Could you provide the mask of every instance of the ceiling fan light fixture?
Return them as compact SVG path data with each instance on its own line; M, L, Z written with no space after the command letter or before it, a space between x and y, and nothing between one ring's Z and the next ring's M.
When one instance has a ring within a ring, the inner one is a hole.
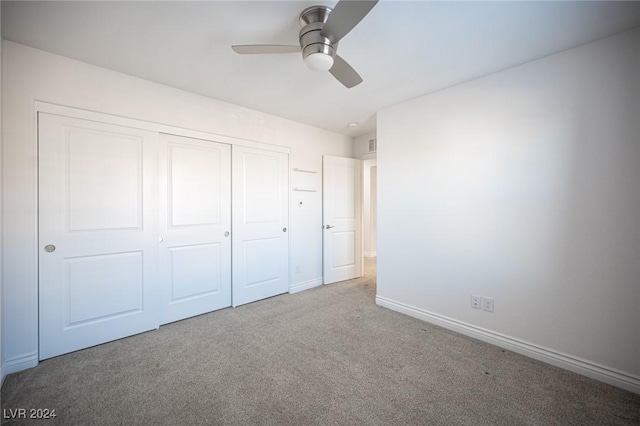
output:
M309 69L316 71L327 71L331 69L334 64L334 60L332 56L324 53L317 52L310 54L304 58L304 62Z
M379 0L339 0L334 8L323 6L312 6L303 10L298 19L301 27L298 37L299 41L299 47L291 45L256 44L252 45L232 45L233 50L239 54L268 54L301 52L306 66L313 71L329 71L331 75L347 88L354 87L362 82L362 78L343 58L336 54L339 41L356 26L369 12Z

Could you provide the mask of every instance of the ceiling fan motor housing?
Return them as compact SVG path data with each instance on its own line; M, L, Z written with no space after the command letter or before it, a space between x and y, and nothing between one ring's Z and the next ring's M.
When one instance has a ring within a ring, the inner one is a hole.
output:
M333 59L335 56L338 43L334 43L328 38L321 35L322 28L332 10L331 8L324 6L313 6L306 9L300 14L299 21L302 28L299 34L299 39L302 50L303 59L305 59L310 55L318 53L330 56Z
M304 64L311 70L320 72L327 71L343 85L347 88L351 88L361 83L363 78L337 53L338 42L362 20L376 4L379 0L339 0L334 8L323 6L314 6L304 9L299 16L299 23L301 27L299 35L299 46L270 44L236 45L231 47L238 54L277 54L302 52Z

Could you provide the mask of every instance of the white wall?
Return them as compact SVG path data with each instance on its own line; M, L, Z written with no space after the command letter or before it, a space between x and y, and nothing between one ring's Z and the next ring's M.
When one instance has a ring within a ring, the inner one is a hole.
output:
M640 28L384 109L378 113L378 303L632 390L640 393ZM470 308L471 293L495 298L495 313Z
M365 257L376 257L376 243L375 226L372 222L371 185L371 168L376 166L376 153L369 153L369 140L376 137L376 131L353 138L353 157L363 160L363 253Z
M376 132L372 132L364 135L359 136L354 138L353 143L353 157L360 159L371 159L376 158L376 153L369 153L368 149L368 145L369 139L376 138Z
M13 43L3 41L3 82L4 122L3 135L2 242L5 249L2 255L4 295L3 343L6 373L34 365L37 358L37 256L36 119L34 101L41 101L238 138L290 147L290 166L321 171L322 155L352 156L351 138L334 133L153 83ZM298 272L292 272L292 286L322 282L322 248L321 191L306 194L308 208L298 209L296 196L291 196L291 265L298 265Z
M1 262L3 250L2 249L2 241L0 237L0 388L4 380L5 376L4 359L2 348L2 338L3 334L2 331L3 327L2 304L2 294L3 290L2 279L2 262ZM0 36L0 147L2 147L2 73L2 37ZM0 189L2 186L2 149L0 149ZM0 229L2 229L2 198L0 195ZM1 35L1 8L0 6L0 33Z

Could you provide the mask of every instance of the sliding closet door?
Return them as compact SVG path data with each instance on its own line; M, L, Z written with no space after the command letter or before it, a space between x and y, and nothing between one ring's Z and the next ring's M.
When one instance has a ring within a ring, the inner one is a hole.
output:
M288 154L241 147L231 149L230 145L169 135L123 126L40 113L39 118L39 317L40 360L158 328L163 324L231 306L236 306L289 291L288 265Z
M160 275L164 292L164 301L162 311L162 324L186 318L230 306L231 302L231 151L229 145L163 134L160 138L160 188Z
M158 324L158 293L157 262L158 146L157 133L130 128L40 113L39 118L39 319L40 360L156 328Z
M233 305L236 306L287 292L289 291L288 260L288 154L257 149L234 146L233 153Z

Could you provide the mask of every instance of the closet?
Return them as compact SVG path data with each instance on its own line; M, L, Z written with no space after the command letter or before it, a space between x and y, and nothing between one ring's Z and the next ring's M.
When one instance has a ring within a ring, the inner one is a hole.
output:
M38 114L39 225L39 358L44 359L157 328L164 324L230 306L236 306L288 291L288 153L161 133L142 122L139 127L95 121L45 113Z

